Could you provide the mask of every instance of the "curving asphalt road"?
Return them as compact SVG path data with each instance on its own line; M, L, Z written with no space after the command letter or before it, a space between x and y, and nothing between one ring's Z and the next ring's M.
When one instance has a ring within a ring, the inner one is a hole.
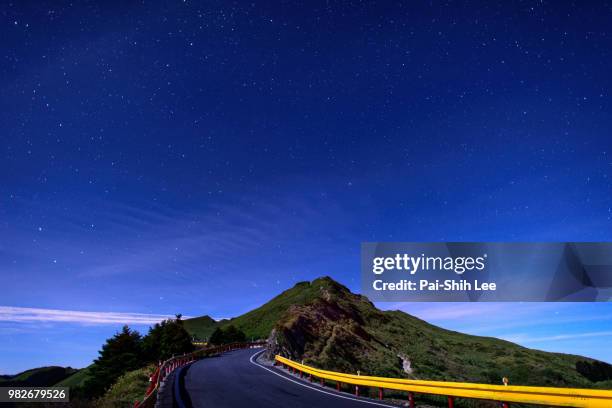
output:
M328 407L345 408L392 407L373 400L352 397L346 393L338 393L334 390L305 382L278 369L260 364L256 360L262 349L246 349L226 353L219 357L203 359L189 366L184 376L185 406L196 408L235 408L239 407L260 408L324 408Z

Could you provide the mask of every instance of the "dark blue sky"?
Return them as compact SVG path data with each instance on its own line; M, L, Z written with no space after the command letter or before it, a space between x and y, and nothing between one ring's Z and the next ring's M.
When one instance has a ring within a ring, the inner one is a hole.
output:
M232 316L258 305L295 282L328 274L357 290L360 241L503 240L610 240L612 235L612 75L612 7L606 3L527 2L502 5L489 2L435 3L306 2L302 3L169 1L164 4L152 2L5 3L1 6L0 179L0 276L5 284L0 301L6 348L0 350L0 361L23 344L34 349L45 327L56 331L58 322L41 319L36 327L15 317L15 307L74 311ZM114 328L60 333L53 343L66 346L56 354L68 357L74 341L80 341L84 355L72 363L84 365ZM609 317L592 330L602 338L612 335L611 306L594 304L592 314ZM47 361L42 358L0 364L0 373ZM595 346L580 351L612 360ZM573 353L576 345L561 349ZM551 332L538 338L561 335Z

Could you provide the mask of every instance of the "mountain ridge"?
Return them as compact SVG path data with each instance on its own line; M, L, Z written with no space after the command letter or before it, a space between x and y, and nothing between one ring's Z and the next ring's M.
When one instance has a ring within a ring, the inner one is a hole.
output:
M25 386L29 387L44 386L52 386L80 371L71 367L51 366L45 366L43 367L29 369L14 375L0 375L0 386L5 387L10 387Z
M513 385L597 387L603 383L592 380L607 381L612 380L609 364L577 355L545 352L531 349L497 338L469 335L439 327L399 310L381 311L365 296L352 293L348 288L329 277L322 277L309 282L300 282L276 296L261 306L240 316L212 324L206 319L209 324L201 333L231 324L244 331L248 338L267 338L270 354L278 353L314 366L337 371L406 378L501 384L502 377L508 377ZM189 332L198 324L196 320L185 325Z

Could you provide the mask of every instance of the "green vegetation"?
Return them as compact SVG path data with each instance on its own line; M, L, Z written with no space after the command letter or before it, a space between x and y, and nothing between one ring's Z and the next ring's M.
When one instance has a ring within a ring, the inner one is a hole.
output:
M580 361L576 363L576 367L577 371L583 375L591 381L595 382L604 381L612 379L612 365L598 361Z
M93 364L75 375L65 380L71 388L71 393L78 399L94 399L104 396L100 401L119 401L116 393L128 390L136 390L140 388L138 380L143 376L138 374L143 367L166 359L175 354L181 354L189 352L194 349L189 335L183 326L181 315L177 315L175 319L167 320L150 328L148 334L143 337L137 332L124 325L122 332L117 333L105 343L99 353L99 358L95 360ZM134 399L141 398L145 392L142 388L142 393ZM148 383L148 374L145 379Z
M532 350L506 341L488 337L472 336L440 328L400 311L379 311L366 297L352 294L348 289L328 278L312 281L310 292L319 292L308 303L291 308L276 325L275 331L278 342L277 349L316 366L347 372L355 372L359 369L363 374L451 381L459 381L501 384L502 377L508 377L512 385L523 385L592 387L596 385L575 368L579 362L593 362L594 360L577 356ZM602 371L598 364L597 373Z
M193 351L194 349L190 336L183 326L183 322L180 315L174 320L166 320L151 327L148 334L144 337L142 346L145 360L153 362L165 360L173 356Z
M220 322L218 322L206 315L205 316L189 319L183 321L185 329L193 336L197 339L202 340L208 339L211 335L215 329L215 328L219 326Z
M101 395L122 375L128 371L136 370L142 366L143 355L142 346L142 340L141 336L138 332L130 330L128 326L124 326L122 330L113 337L107 340L106 344L103 345L99 358L95 360L93 365L90 370L90 376L86 381L84 387L87 391L87 395L96 396Z
M279 353L321 368L353 373L358 370L364 374L409 378L501 384L502 377L508 377L513 385L600 387L612 378L608 373L608 364L578 356L533 350L499 339L468 335L440 328L400 311L380 311L364 296L353 294L346 287L326 277L309 282L301 282L260 307L239 317L213 324L209 320L189 319L186 328L192 333L206 333L209 337L217 327L235 326L246 334L247 338L271 338L273 347L270 354Z
M400 311L380 311L366 297L352 293L345 287L328 277L298 284L256 309L236 318L217 322L208 316L182 321L180 317L154 325L144 337L126 326L103 346L99 357L91 366L77 371L71 368L49 367L28 371L15 376L0 376L0 385L4 386L10 381L32 381L43 378L50 381L51 373L60 373L59 377L47 385L69 386L76 399L87 399L83 406L111 407L132 406L133 402L143 396L155 364L175 354L181 354L193 350L189 335L208 339L214 344L269 338L269 355L278 353L317 367L343 372L394 377L501 384L502 377L509 377L511 385L561 386L612 389L612 365L580 356L532 350L500 339L468 335L440 328ZM438 403L432 396L430 403Z
M190 319L185 320L185 327L188 332L194 336L203 339L208 339L216 328L232 325L245 333L247 339L263 339L267 338L272 329L291 306L306 304L310 302L318 296L318 289L308 282L302 282L297 284L292 288L275 297L265 304L260 307L238 317L217 322L207 316Z
M238 329L233 325L231 324L225 327L217 327L210 337L210 343L214 345L219 345L232 343L237 342L246 342L246 336L244 332Z
M60 381L74 374L78 370L69 367L48 366L50 367L42 367L28 370L13 376L5 375L0 377L0 386L6 387L11 386L51 386Z
M149 366L128 372L122 375L110 388L104 395L92 404L96 408L130 408L134 406L134 401L142 399L149 385L149 378L156 368L154 364Z
M55 384L55 386L61 387L65 387L76 388L83 387L90 375L90 370L93 365L84 368L77 371L70 376Z
M604 380L606 381L601 381L594 383L594 388L602 389L607 390L612 390L612 380Z
M248 338L261 339L267 338L271 331L292 306L309 303L320 295L317 285L313 286L308 282L302 282L297 284L292 288L277 296L262 306L238 317L228 320L225 324L232 324L244 332Z

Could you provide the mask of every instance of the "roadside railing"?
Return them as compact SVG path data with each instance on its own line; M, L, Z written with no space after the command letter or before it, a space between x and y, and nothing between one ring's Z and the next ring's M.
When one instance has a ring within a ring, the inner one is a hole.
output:
M303 377L306 373L312 382L317 377L323 386L326 379L336 383L336 387L339 392L343 384L354 385L355 393L359 397L359 386L377 388L379 400L384 399L384 390L407 391L410 408L415 408L415 393L443 396L447 397L449 408L454 408L455 398L463 398L498 401L505 408L509 407L511 403L517 403L561 407L612 408L612 390L600 390L546 387L490 385L484 384L417 380L402 379L355 375L322 370L292 361L279 355L275 355L275 363Z
M173 371L197 360L218 354L238 349L250 348L264 345L266 342L239 342L220 346L201 348L191 353L179 356L175 356L162 362L151 377L151 383L145 394L144 400L135 402L134 408L153 408L157 399L157 394L161 384Z

